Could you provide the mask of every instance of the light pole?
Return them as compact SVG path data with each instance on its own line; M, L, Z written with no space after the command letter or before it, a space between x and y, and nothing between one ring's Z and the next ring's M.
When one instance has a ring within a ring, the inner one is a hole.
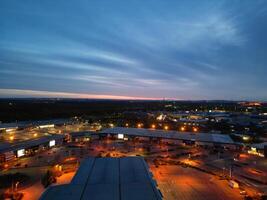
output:
M15 190L17 193L17 189L20 182L18 182L20 181L16 182L15 186Z

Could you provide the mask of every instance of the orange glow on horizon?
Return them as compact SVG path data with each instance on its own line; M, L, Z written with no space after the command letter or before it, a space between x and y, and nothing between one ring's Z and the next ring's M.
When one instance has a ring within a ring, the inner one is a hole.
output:
M123 100L162 100L162 98L156 97L146 97L126 96L115 95L103 94L90 94L78 93L58 92L45 91L35 90L30 90L10 89L0 89L0 93L4 96L15 97L40 97L47 98L73 98L92 99L104 99ZM178 100L180 99L174 98L167 98L170 100Z

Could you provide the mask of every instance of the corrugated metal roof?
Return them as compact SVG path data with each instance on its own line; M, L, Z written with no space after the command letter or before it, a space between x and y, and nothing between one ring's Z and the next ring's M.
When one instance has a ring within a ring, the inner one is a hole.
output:
M52 186L45 191L41 197L41 200L55 200L53 199L62 200L68 199L97 200L158 200L162 199L158 190L155 185L153 180L151 177L146 164L142 157L126 157L124 158L91 158L87 159L83 162L70 184L58 186Z
M130 136L148 137L161 138L165 139L184 140L192 141L205 142L215 143L228 144L234 144L233 140L231 139L229 135L220 134L200 133L182 132L174 131L156 130L150 129L136 128L132 128L117 127L113 128L109 128L104 130L99 133L102 134L111 134L115 135L118 134L122 134Z
M64 139L65 136L64 135L60 135L56 134L54 135L46 136L42 137L32 140L28 140L20 142L13 144L6 143L0 144L0 153L2 153L10 151L15 151L20 149L33 147L36 146L47 143L52 140L55 140Z

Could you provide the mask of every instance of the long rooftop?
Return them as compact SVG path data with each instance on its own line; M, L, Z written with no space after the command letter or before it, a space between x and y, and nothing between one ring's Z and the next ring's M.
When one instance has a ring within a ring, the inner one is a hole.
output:
M219 134L203 133L183 132L175 131L157 130L153 129L135 128L113 127L115 128L109 128L104 130L99 133L102 134L112 134L110 135L123 134L129 136L147 137L156 138L168 139L181 140L191 141L204 142L212 143L225 144L234 144L233 140L231 139L229 135Z
M64 135L54 134L53 135L45 136L38 138L30 140L20 141L22 142L17 142L13 144L7 143L0 143L0 153L2 153L10 151L15 151L21 149L28 148L40 145L46 143L47 143L52 140L63 140L65 136Z
M70 184L49 187L41 196L40 200L88 200L86 199L95 200L158 200L162 199L161 195L156 186L155 182L152 178L146 163L142 157L126 157L122 158L89 158L83 161L76 174L73 178Z

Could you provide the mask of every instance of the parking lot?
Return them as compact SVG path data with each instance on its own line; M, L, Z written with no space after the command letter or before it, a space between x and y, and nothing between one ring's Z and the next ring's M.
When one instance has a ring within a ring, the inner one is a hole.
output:
M164 165L157 168L152 166L150 168L152 172L165 199L172 200L182 199L183 200L230 200L239 200L243 199L239 193L239 189L233 189L229 186L227 181L223 180L219 180L218 178L208 174L199 171L188 167L186 168L180 166L172 165Z

